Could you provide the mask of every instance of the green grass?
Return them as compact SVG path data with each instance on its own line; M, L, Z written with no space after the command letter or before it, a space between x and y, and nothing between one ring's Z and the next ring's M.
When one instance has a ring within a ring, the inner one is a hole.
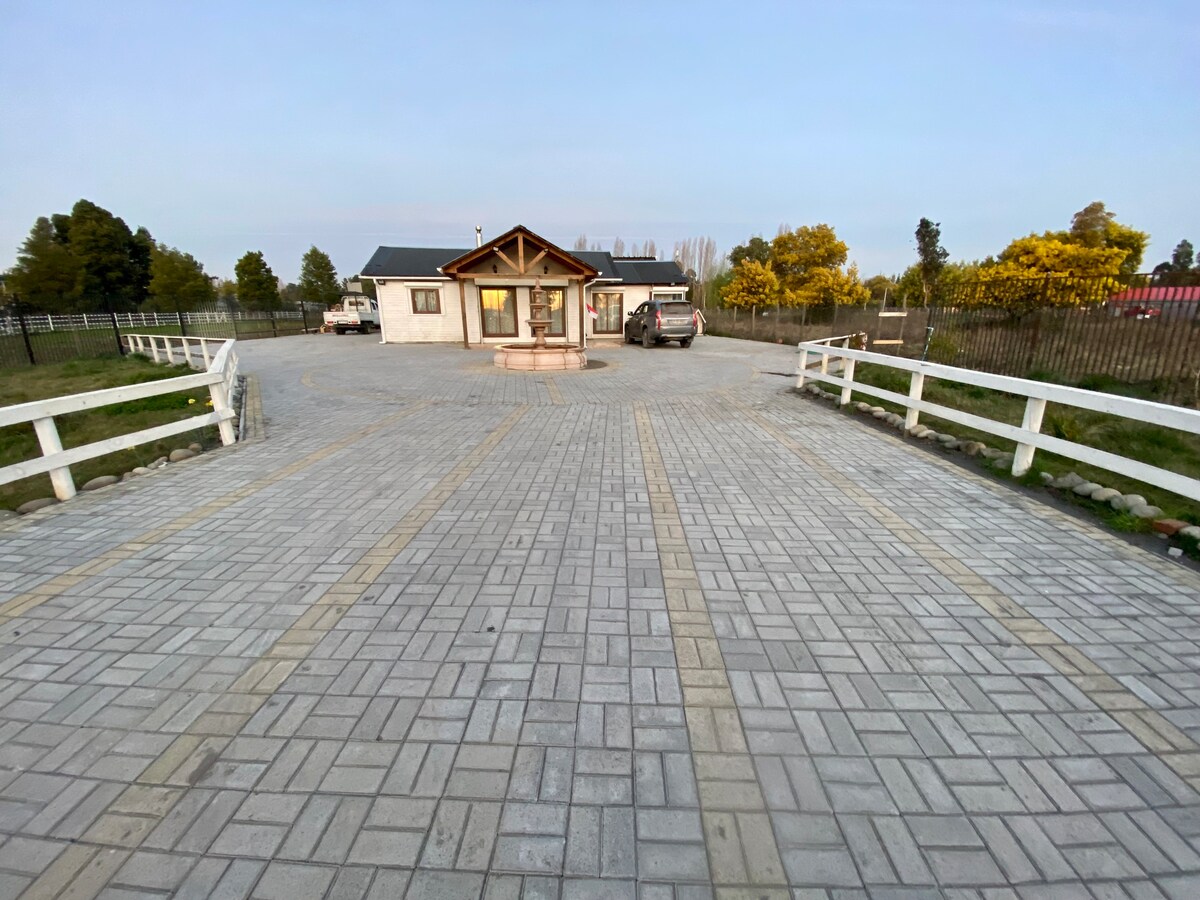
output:
M46 398L164 379L192 373L186 365L162 366L140 357L112 355L50 365L0 370L0 407ZM209 394L206 388L145 398L58 417L54 420L65 449L206 413ZM90 460L70 467L77 487L98 475L120 475L137 466L147 464L181 446L197 441L207 448L218 443L216 428L212 426ZM0 467L42 455L31 423L14 426L0 429ZM30 499L53 495L48 475L41 475L0 486L0 508L13 509Z
M1114 416L1048 403L1041 428L1044 433L1120 455L1195 478L1200 478L1200 436ZM1084 478L1127 493L1141 494L1152 504L1161 507L1166 515L1200 525L1200 503L1127 477L1038 450L1027 483L1040 484L1037 473L1044 470L1058 476L1073 471ZM923 400L1017 426L1022 422L1025 398L974 386L926 378L923 389ZM855 369L855 380L903 394L908 392L909 374L883 366L862 363ZM1015 448L1013 442L924 414L919 421L932 429L1012 452ZM1140 531L1149 529L1146 521L1112 511L1110 507L1065 492L1066 498L1093 509L1112 526L1121 530ZM1095 377L1083 379L1077 386L1137 396L1142 389ZM853 398L903 414L902 408L857 391ZM1054 380L1046 372L1039 380Z

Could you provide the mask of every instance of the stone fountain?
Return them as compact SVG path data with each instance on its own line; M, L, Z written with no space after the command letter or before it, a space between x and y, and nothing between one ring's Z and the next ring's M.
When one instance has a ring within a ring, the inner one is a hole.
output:
M503 344L495 347L494 364L498 367L515 370L538 371L581 369L586 368L586 355L581 345L565 343L549 343L546 339L546 331L553 322L549 314L550 304L545 300L546 292L541 286L539 276L530 292L530 318L526 320L533 337L532 343Z

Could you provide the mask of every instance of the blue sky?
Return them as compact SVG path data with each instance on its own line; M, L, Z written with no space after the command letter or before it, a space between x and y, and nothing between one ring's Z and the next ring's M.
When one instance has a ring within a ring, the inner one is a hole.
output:
M1152 237L1148 265L1164 259L1183 236L1200 245L1200 20L1192 3L1091 0L760 2L269 3L63 3L6 1L0 7L0 268L9 266L36 216L63 211L83 196L198 257L211 273L229 276L243 251L262 250L278 275L294 280L302 252L314 243L331 254L340 274L356 273L379 244L470 245L477 222L488 236L519 222L567 246L580 232L603 242L654 239L662 250L682 238L709 234L724 251L754 233L774 234L780 223L834 225L865 275L902 270L914 257L913 231L921 215L939 221L951 258L981 258L1023 233L1067 226L1072 212L1097 199Z

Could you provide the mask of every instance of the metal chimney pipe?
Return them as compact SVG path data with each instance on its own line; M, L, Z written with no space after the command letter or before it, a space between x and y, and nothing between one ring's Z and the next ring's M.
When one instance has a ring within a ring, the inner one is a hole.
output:
M476 246L477 248L482 246L482 227L478 225L475 227L476 237Z

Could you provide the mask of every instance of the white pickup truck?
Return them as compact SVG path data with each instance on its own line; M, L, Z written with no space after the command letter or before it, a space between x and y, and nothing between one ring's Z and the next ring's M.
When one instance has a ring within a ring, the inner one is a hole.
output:
M331 329L340 335L349 330L365 333L380 327L377 302L366 294L354 293L343 294L342 301L324 313L324 323L327 329Z

